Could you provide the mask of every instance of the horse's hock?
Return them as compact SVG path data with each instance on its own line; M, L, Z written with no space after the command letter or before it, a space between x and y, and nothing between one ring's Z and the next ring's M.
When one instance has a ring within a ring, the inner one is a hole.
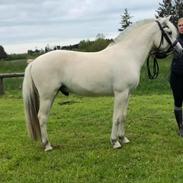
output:
M3 95L4 93L4 84L3 79L8 78L19 77L23 77L24 75L24 73L1 73L0 76L0 95Z

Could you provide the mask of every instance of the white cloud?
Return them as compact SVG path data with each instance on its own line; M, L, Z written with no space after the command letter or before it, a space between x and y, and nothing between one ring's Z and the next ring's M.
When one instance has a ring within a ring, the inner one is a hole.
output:
M39 1L41 0L0 0L0 36L1 44L11 48L12 51L15 44L14 50L21 52L17 45L21 45L24 44L24 51L29 49L28 45L36 43L37 44L42 44L46 42L53 42L66 43L66 41L76 40L87 39L96 36L97 33L103 33L107 35L111 34L115 36L119 27L120 17L126 7L133 17L133 21L141 19L153 17L160 1L161 0L137 0L139 1L131 0L117 0L115 1L109 0L47 0Z

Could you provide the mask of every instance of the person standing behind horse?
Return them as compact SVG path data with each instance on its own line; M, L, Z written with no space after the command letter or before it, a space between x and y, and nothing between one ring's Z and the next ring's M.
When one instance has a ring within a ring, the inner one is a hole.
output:
M183 96L183 55L181 56L176 54L175 53L172 61L171 70L170 81L170 85L172 90L174 101L174 111L175 117L179 130L179 134L182 138L183 136L183 116L182 112ZM178 24L177 24L179 35L177 39L177 40L183 47L183 17L178 20Z

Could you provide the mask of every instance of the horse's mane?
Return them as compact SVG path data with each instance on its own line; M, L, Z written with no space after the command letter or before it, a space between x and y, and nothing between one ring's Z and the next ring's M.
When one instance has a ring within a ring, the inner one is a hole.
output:
M155 20L153 19L146 19L144 20L138 21L129 26L128 28L123 31L114 39L112 43L109 44L109 46L113 45L120 42L126 38L127 37L128 37L131 32L134 32L132 31L142 26L153 22Z

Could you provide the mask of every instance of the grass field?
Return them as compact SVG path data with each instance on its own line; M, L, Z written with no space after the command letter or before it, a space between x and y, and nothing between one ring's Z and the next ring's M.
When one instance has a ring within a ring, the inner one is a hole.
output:
M154 81L148 80L144 69L142 72L141 83L130 99L126 127L126 135L132 141L119 150L112 150L109 140L111 129L111 123L113 104L113 97L100 97L94 98L71 96L67 98L59 94L52 108L48 125L48 131L50 139L55 148L52 152L45 153L41 147L39 142L32 142L28 137L26 131L23 110L23 104L21 94L21 80L17 81L5 80L6 94L0 98L0 182L21 183L28 182L33 183L56 182L71 183L94 183L98 182L115 183L182 183L183 177L183 152L182 148L183 144L183 139L177 136L177 129L172 110L173 102L170 90L168 85L169 65L169 61L160 63L160 75L158 79ZM23 70L25 66L25 61L12 61L9 63L0 63L0 72L13 72L15 67L18 72ZM10 67L6 66L10 64Z

